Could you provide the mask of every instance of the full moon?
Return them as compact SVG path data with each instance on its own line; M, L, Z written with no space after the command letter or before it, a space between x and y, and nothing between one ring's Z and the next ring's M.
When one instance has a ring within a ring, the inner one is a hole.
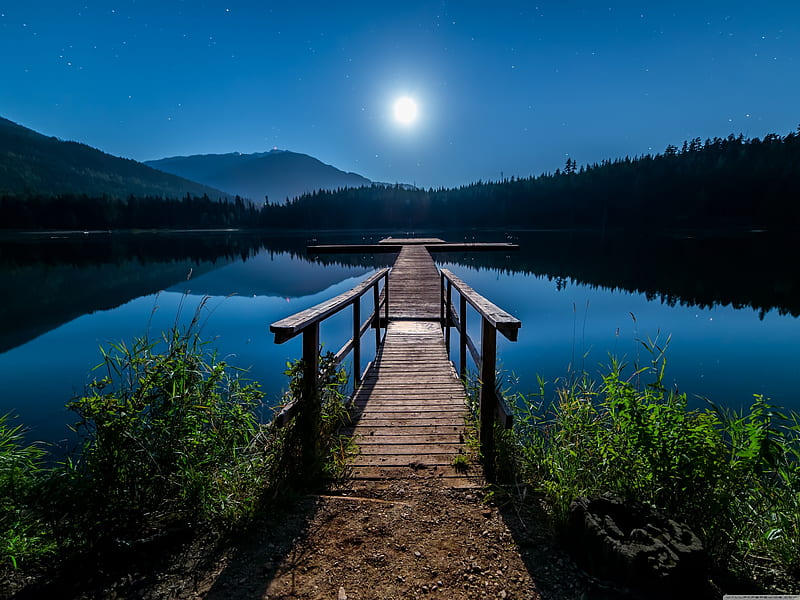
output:
M416 120L418 113L417 103L411 97L403 96L396 100L394 104L394 114L395 120L402 124L407 125L411 124Z

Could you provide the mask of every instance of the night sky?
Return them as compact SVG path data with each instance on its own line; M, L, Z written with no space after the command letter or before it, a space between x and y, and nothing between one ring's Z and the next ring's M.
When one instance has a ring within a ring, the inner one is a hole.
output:
M657 151L695 137L789 133L800 124L800 5L798 1L541 2L319 2L122 0L118 2L0 1L0 116L55 137L80 141L113 154L143 160L183 154L265 151L273 147L305 153L378 181L415 183L422 186L457 185L480 179L537 174L563 166L568 155L580 163ZM419 117L407 125L394 119L393 102L404 95L415 99Z

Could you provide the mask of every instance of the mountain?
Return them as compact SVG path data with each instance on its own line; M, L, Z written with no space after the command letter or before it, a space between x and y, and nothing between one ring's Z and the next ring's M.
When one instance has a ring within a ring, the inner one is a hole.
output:
M212 199L229 198L229 193L151 168L133 160L116 157L81 143L59 140L54 137L48 137L8 120L0 117L0 194L49 196L65 194L125 198L130 195L181 198L188 194L199 196L206 194Z
M357 265L323 264L305 259L299 259L296 255L271 251L261 253L245 262L236 261L209 272L193 275L190 281L181 281L167 290L182 293L187 292L199 296L224 296L235 295L247 298L257 296L296 298L317 294L348 278L360 277L370 272L371 268L365 265Z
M150 167L225 190L260 203L266 195L271 202L279 202L319 189L336 189L342 187L358 187L370 185L371 181L355 173L345 172L305 154L275 149L269 152L248 154L236 153L180 156L144 162Z

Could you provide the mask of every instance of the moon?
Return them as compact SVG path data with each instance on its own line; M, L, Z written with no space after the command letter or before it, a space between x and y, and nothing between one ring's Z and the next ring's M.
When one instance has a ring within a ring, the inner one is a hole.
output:
M417 119L418 113L418 107L416 101L412 98L408 96L404 96L397 99L394 104L394 117L397 122L404 125L410 125Z

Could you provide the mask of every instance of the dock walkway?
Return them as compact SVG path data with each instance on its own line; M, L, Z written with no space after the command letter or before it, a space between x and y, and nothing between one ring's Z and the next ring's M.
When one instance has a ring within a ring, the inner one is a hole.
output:
M319 346L319 322L347 306L353 306L353 336L336 355L337 363L352 350L354 357L354 374L356 385L352 400L352 426L343 433L352 435L359 452L350 462L350 481L353 486L369 487L405 480L435 480L448 487L475 487L483 482L472 461L456 459L467 454L465 420L467 414L466 393L447 351L451 327L460 333L459 372L464 373L467 349L480 369L481 381L489 382L479 395L482 417L480 425L481 449L486 456L493 456L493 426L496 414L507 427L511 421L495 393L495 335L497 331L514 341L520 322L478 294L449 271L437 269L429 252L448 245L440 239L390 239L374 247L399 252L391 269L382 269L348 292L271 325L278 344L302 333L307 377L314 377ZM376 356L360 379L360 338L371 326L376 332ZM483 321L480 352L466 333L467 302L475 309ZM374 296L373 312L362 324L360 316L360 298L370 290ZM297 404L285 408L275 421L284 423L297 409ZM452 290L460 294L460 316L451 299ZM379 294L378 283L385 278L384 290ZM378 327L386 329L382 341ZM324 252L332 251L333 246L325 246Z
M299 335L303 339L302 382L304 391L274 419L273 424L289 422L313 432L313 415L319 400L319 324L341 310L352 311L352 336L334 356L337 364L352 355L353 398L351 434L359 450L351 459L349 479L329 492L309 499L310 518L293 526L297 534L278 536L294 540L274 575L264 565L263 552L254 560L235 560L234 564L257 567L259 577L270 580L258 597L330 597L387 597L416 597L426 594L443 598L488 596L539 599L540 595L528 572L528 552L513 543L515 532L506 526L506 516L475 488L493 480L494 432L498 422L508 428L510 420L497 396L495 382L497 333L514 342L521 322L476 292L448 269L437 270L429 253L445 245L439 240L392 240L363 250L367 252L392 250L398 254L392 268L380 268L347 292L270 325L278 344ZM460 335L453 346L459 373L466 373L466 360L470 354L484 385L480 388L479 442L484 465L454 459L467 451L465 440L466 393L446 350L455 331ZM376 354L361 377L361 337L375 334ZM480 337L475 344L467 334L467 319L473 327L480 321ZM362 316L362 298L372 296L372 311ZM525 531L526 548L536 545ZM230 577L244 581L239 570ZM454 467L465 463L465 472ZM534 560L545 556L548 546ZM314 441L313 434L301 439ZM323 251L335 252L333 245Z
M461 487L471 485L465 471L457 471L453 464L456 455L465 453L464 441L466 408L465 388L458 378L446 351L440 318L440 275L429 253L423 245L403 245L389 276L389 320L383 345L354 396L354 427L351 431L361 452L353 459L351 480L355 483L403 478L441 478L449 485Z

